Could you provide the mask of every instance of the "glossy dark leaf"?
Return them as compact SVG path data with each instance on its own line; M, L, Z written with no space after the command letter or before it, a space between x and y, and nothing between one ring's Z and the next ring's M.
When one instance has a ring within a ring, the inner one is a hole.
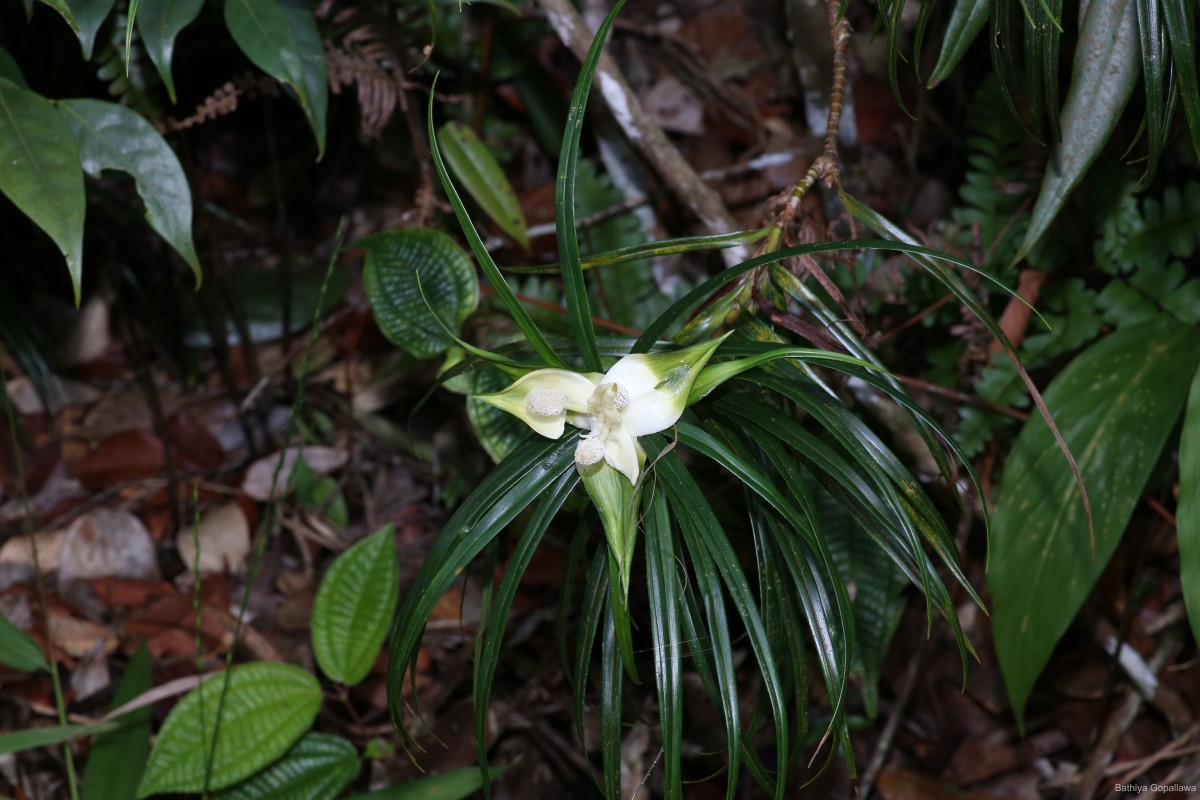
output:
M443 157L459 182L492 220L507 234L528 252L529 244L526 221L519 201L510 183L486 144L467 126L453 120L443 126L438 135Z
M80 300L82 273L82 245L85 205L83 179L78 148L65 115L49 101L34 93L0 80L0 163L5 167L0 172L0 191L53 240L65 257L77 306Z
M84 59L90 61L96 36L100 28L108 17L115 4L115 0L63 0L70 8L82 49Z
M154 0L141 7L136 17L136 24L143 46L162 79L172 103L176 102L176 93L172 72L172 62L176 39L180 32L195 20L203 6L205 0Z
M192 239L192 205L190 188L178 158L152 125L139 114L118 104L88 99L61 100L60 106L78 143L79 155L84 171L96 178L106 169L120 170L134 179L136 188L145 205L147 222L192 268L198 286L201 278L199 262Z
M989 18L994 0L958 0L954 4L950 19L944 36L938 61L928 81L928 87L932 88L947 78L953 72L973 41L986 24Z
M46 661L42 649L35 640L0 613L0 664L20 671L29 672L46 668Z

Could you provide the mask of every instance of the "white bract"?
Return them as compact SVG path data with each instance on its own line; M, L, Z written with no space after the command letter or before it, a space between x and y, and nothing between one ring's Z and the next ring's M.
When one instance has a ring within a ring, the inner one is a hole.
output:
M605 373L578 373L561 369L541 369L526 374L502 392L478 397L520 418L541 435L555 440L564 434L566 422L587 432L577 443L575 459L580 471L604 461L636 485L645 457L636 437L660 432L675 424L683 413L695 378L722 340L715 340L674 352L626 355Z

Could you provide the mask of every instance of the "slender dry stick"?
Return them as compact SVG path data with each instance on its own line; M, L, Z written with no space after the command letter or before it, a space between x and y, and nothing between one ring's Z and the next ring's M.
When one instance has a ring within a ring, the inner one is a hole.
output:
M35 584L46 630L44 649L47 665L51 678L56 710L60 725L67 725L67 712L59 674L43 574L40 563L39 551L33 523L33 515L18 437L14 405L7 391L8 378L3 359L0 359L0 393L3 397L12 450L13 463L23 507L25 532L30 542L35 571ZM74 800L79 799L79 790L70 742L65 742L62 747L70 796Z

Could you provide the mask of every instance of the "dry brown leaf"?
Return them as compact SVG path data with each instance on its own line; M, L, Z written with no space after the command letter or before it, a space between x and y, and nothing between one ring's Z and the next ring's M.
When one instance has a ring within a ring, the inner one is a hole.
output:
M198 568L202 576L228 571L238 573L244 570L251 546L250 527L245 514L237 502L233 502L210 510L204 514L195 529L189 526L179 532L176 538L176 544L180 557L190 572ZM199 558L198 565L196 545L199 541Z
M242 490L248 497L261 502L280 497L283 493L300 454L301 447L290 447L285 450L262 458L250 466L242 485ZM345 465L349 456L343 448L321 446L308 446L303 448L303 456L305 463L313 473L320 475L333 471ZM280 468L281 452L283 463ZM278 478L274 477L278 468Z

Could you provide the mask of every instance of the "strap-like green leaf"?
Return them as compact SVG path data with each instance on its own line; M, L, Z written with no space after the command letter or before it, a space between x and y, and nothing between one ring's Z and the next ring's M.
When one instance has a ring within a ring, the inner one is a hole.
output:
M109 800L133 797L140 782L150 749L150 739L154 710L148 705L131 712L121 719L117 728L97 736L93 744L83 778L81 800ZM143 644L130 660L110 706L110 710L116 709L152 688L152 662L148 651Z
M281 758L253 776L218 793L215 800L335 800L361 771L358 752L352 743L336 735L310 732L297 741Z
M502 275L480 237L449 175L436 137L433 116L436 76L430 92L427 110L427 127L431 154L437 175L462 231L479 266L483 271L497 298L505 308L511 318L546 365L550 367L566 368L568 366L549 344Z
M617 644L616 622L614 618L615 604L610 602L607 611L601 654L601 741L603 784L605 798L619 798L621 794L621 773L622 705L623 685L621 648ZM610 587L614 579L610 576Z
M154 0L139 10L136 19L136 24L143 46L162 79L172 103L177 101L172 72L172 61L176 38L182 30L195 20L204 4L204 0Z
M141 798L160 793L194 793L227 787L255 773L281 756L312 724L323 698L319 683L307 670L283 663L262 661L233 667L228 674L213 676L187 695L167 714L150 757L136 797ZM223 710L217 729L217 708L226 680L228 684Z
M1195 4L1179 0L1163 0L1162 14L1169 34L1173 66L1196 154L1200 158L1200 83L1197 78L1196 47L1197 33Z
M489 474L476 490L450 519L430 548L396 617L390 640L387 688L392 719L402 737L407 736L402 716L405 703L402 697L405 672L414 661L428 617L437 602L459 574L507 524L542 495L569 469L573 469L575 442L571 436L551 441L538 437L523 444Z
M581 265L575 214L575 194L580 142L585 115L586 103L606 38L625 0L617 0L597 30L576 82L570 105L560 154L556 187L556 229L560 261L571 329L578 343L585 371L602 371L586 286Z
M28 672L46 668L46 661L42 649L35 640L0 613L0 663L13 669Z
M97 177L106 169L120 170L134 179L136 188L145 205L147 222L192 268L198 287L201 279L200 265L192 239L192 199L186 177L176 155L150 123L139 114L118 104L88 99L61 100L60 106L78 143L80 161L87 174Z
M313 653L320 667L330 679L351 686L358 684L366 677L376 660L387 633L399 591L399 576L396 558L394 525L388 524L375 533L359 542L336 558L322 580L314 601L312 617L312 635Z
M77 145L64 114L49 101L34 93L0 80L0 165L0 192L6 196L56 243L66 260L76 304L80 303L82 272L82 246L85 206L83 178Z
M1095 553L1089 548L1086 521L1081 517L1074 478L1054 452L1053 438L1041 418L1029 419L1009 454L997 499L989 580L994 600L993 631L997 655L1019 725L1031 687L1106 564L1128 522L1142 490L1183 407L1200 354L1200 339L1192 327L1157 321L1116 331L1081 353L1053 380L1044 396L1071 448L1079 453L1079 467L1090 492L1097 496Z
M547 529L579 481L578 473L573 469L563 473L544 496L526 527L510 559L504 576L489 609L487 619L482 631L473 684L476 719L476 746L485 797L490 798L490 776L487 761L487 709L496 668L500 657L502 639L508 618L520 581Z
M1148 187L1156 172L1158 163L1165 145L1173 109L1167 101L1169 78L1169 56L1166 26L1162 16L1159 0L1136 0L1145 93L1146 119L1145 123L1148 134L1147 161L1146 170L1134 190L1141 191Z
M679 619L680 594L681 588L667 503L664 494L656 493L650 503L645 524L647 585L650 608L651 636L658 697L661 734L663 744L664 792L667 800L683 800L681 763L682 731L682 651L684 646Z
M1090 3L1079 33L1079 44L1073 65L1071 83L1062 113L1062 141L1047 168L1026 234L1015 260L1022 259L1047 231L1069 195L1106 144L1134 90L1139 76L1136 0L1110 0Z
M1193 376L1186 407L1179 457L1179 496L1176 515L1178 547L1180 558L1180 581L1194 639L1200 643L1200 370Z
M487 145L466 125L456 120L444 124L438 135L443 157L458 180L489 217L506 233L528 252L529 240L525 218L516 194Z

